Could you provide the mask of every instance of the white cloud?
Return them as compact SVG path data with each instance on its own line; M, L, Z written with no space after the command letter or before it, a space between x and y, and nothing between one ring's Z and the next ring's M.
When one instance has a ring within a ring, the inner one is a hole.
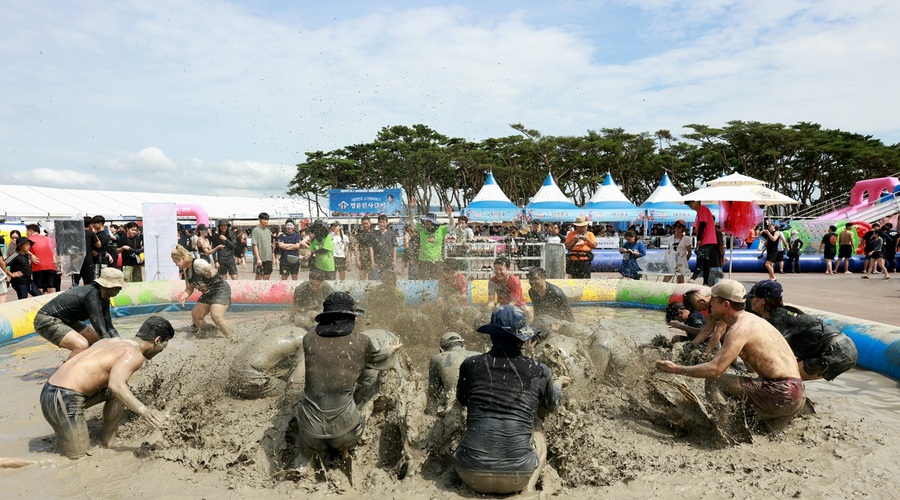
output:
M718 126L731 119L793 123L810 120L828 127L875 135L889 143L900 141L897 56L900 3L887 0L857 3L842 0L762 2L743 0L673 1L620 1L587 5L567 0L505 13L481 3L430 8L369 7L324 22L306 5L286 6L289 16L258 12L259 5L160 0L71 4L13 3L0 21L0 54L5 70L0 76L0 167L24 178L78 186L97 183L149 185L168 190L200 189L210 193L237 194L236 189L282 194L305 151L326 150L371 140L383 125L424 123L445 134L474 139L511 134L508 123L519 122L548 134L577 134L605 127L621 127L633 132L679 129L688 122ZM620 39L602 16L611 5L646 20L629 39ZM643 54L630 60L608 52L611 46L625 53L638 40ZM545 14L559 4L558 21Z

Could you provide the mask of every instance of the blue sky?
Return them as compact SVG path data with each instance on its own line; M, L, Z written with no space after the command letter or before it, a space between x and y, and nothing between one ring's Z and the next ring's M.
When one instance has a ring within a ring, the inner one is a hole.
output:
M605 0L483 1L215 2L175 0L58 2L7 0L0 14L0 164L5 184L257 196L282 195L303 153L371 141L382 126L423 123L445 134L473 140L513 134L508 124L518 122L549 135L571 135L613 126L635 132L669 129L678 136L690 122L719 126L732 119L792 124L807 121L876 137L888 144L900 143L900 34L900 1L884 1Z

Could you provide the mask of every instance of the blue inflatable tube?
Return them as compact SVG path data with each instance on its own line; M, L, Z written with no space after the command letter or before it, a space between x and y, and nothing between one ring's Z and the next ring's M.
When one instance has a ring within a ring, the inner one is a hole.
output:
M759 250L735 249L731 255L726 249L726 258L731 261L733 272L765 272L765 257L759 258ZM616 272L622 263L622 255L616 250L593 250L592 272ZM822 254L803 254L800 258L800 267L802 272L824 273L826 266ZM855 256L851 258L850 270L854 272L861 272L863 268L864 257L860 256ZM664 254L665 250L647 250L647 255ZM692 255L690 261L690 266L693 270L696 265L696 257ZM727 274L729 265L727 262L724 269ZM789 265L785 257L785 266Z

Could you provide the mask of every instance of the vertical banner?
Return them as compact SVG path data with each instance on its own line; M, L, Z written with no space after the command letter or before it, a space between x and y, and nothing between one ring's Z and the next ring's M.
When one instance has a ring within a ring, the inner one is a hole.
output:
M177 218L176 203L142 203L143 217L143 230L145 262L144 281L179 280L178 270L171 258L171 252L178 243L177 232Z

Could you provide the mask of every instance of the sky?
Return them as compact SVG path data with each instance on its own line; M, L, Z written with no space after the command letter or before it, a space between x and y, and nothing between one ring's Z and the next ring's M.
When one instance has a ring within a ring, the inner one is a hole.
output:
M896 0L697 0L387 1L237 1L151 0L83 1L5 0L0 16L0 180L3 184L235 196L283 196L305 153L373 141L382 126L424 124L443 134L475 141L515 134L509 125L516 122L547 135L583 135L589 130L620 127L633 134L668 129L678 137L690 123L720 126L731 120L791 124L806 122L872 136L888 145L900 142L900 6Z

